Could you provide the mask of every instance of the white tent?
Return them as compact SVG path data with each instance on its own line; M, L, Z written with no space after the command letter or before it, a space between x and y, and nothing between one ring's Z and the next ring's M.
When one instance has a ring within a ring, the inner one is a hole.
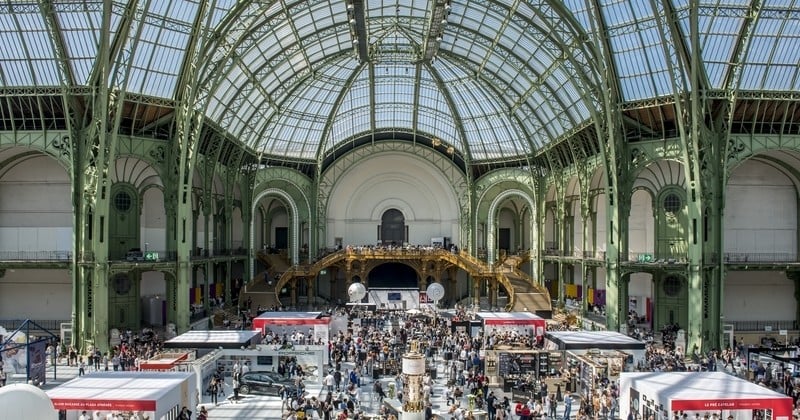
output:
M592 349L605 350L618 350L626 353L632 355L633 359L632 364L637 365L645 363L645 343L621 333L613 331L554 331L545 333L545 349L553 351L558 350L563 350L570 351L576 354L583 354Z
M620 418L627 418L630 412L634 411L634 418L646 418L652 413L657 419L678 411L711 415L715 413L723 419L733 416L736 420L753 418L753 410L771 410L773 420L790 420L792 413L792 399L767 388L723 372L623 372L620 377Z
M124 371L122 372L98 372L78 377L46 392L53 405L57 410L67 410L67 419L77 419L80 412L84 410L91 412L100 411L102 415L112 412L142 412L154 419L160 419L164 416L172 419L184 405L194 412L198 402L196 396L195 374L186 372L146 372Z

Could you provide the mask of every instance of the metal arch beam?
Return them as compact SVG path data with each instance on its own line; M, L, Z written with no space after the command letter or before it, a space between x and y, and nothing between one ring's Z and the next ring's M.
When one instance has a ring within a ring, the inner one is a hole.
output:
M283 105L293 97L295 92L303 86L302 82L314 76L314 72L305 75L290 87L280 101L276 103L278 109L283 109ZM311 64L315 64L319 63L318 67L325 67L330 63L338 61L344 57L348 57L352 54L349 51L343 50L335 54L324 57L325 58ZM348 78L347 87L343 90L335 103L341 103L344 97L343 95L348 91L354 80L353 77L360 72L363 66L359 66L352 76ZM264 123L259 133L259 138L263 138L263 133L269 128L270 124L277 115L277 113L270 116ZM326 121L325 130L323 130L322 138L325 139L325 134L330 127L330 116ZM248 145L256 153L263 154L263 151L255 150L254 145ZM338 108L336 105L334 109Z
M582 44L581 39L576 36L575 43L566 43L553 34L556 32L554 25L546 28L541 28L533 21L525 17L519 17L523 22L527 23L529 27L538 28L542 38L547 39L559 48L559 54L553 54L553 64L548 67L548 71L540 74L549 74L556 68L556 64L565 62L569 58L573 57L573 52L579 49ZM498 47L499 43L496 43L497 38L493 39L486 38L484 35L469 28L461 26L457 29L471 34L471 39L475 39L479 37L489 40L491 48L487 48L488 52ZM520 102L524 102L524 98L529 96L531 92L535 90L535 87L546 83L542 82L543 77L539 77L539 82L528 79L532 86L527 93L520 94ZM521 63L526 63L525 58L502 46L501 50ZM487 54L479 65L479 72L484 68L489 59ZM545 22L550 22L549 18L534 10ZM554 89L549 90L556 96ZM579 70L582 66L576 66ZM578 123L572 121L573 125ZM535 72L532 74L541 75ZM569 50L569 54L565 53Z
M615 60L598 60L598 66L605 64L606 69L600 74L607 77L606 84L612 88L611 94L615 101L622 101L622 89L620 84L619 73ZM608 29L607 21L601 12L601 6L598 0L586 0L590 9L594 12L593 15L594 19L589 19L590 23L598 25L593 28L595 33L602 34L606 34ZM609 41L610 37L604 36L598 38L600 46L606 51L610 58L613 54L613 50Z
M368 95L370 103L369 104L370 131L374 133L377 127L376 120L376 113L375 106L377 102L376 99L376 91L375 78L376 80L375 64L371 62L367 65L369 93Z
M205 1L199 2L197 13L193 22L192 27L186 46L186 50L190 52L196 50L199 46L200 41L204 39L201 35L203 28L202 18L206 15L205 8L213 9L216 6L217 0L212 0L213 4L209 5L209 1ZM183 100L183 95L185 90L180 88L185 83L191 83L190 79L195 72L195 69L190 69L191 61L187 59L182 61L181 67L177 74L176 85L175 100L179 102Z
M293 19L290 19L288 12L291 8L286 4L286 0L280 0L283 7L283 11L289 26L291 30L294 35L295 39L301 39L300 35L298 31L295 23ZM305 61L310 69L310 61L305 48L300 48L300 52L301 52Z
M309 65L303 73L297 73L288 87L283 89L285 93L282 98L274 98L276 91L269 92L259 82L259 76L267 66L277 64L276 62L267 60L258 69L250 70L242 60L239 51L244 48L240 46L249 36L245 35L235 45L231 46L230 54L226 60L232 64L216 76L220 80L225 80L224 76L229 74L236 68L240 69L251 85L240 84L235 98L242 98L241 92L246 89L257 89L265 100L258 104L260 109L265 102L276 112L265 120L265 127L281 109L279 105L286 101L289 96L289 92L294 90L304 81L314 73L315 64L322 62L327 62L327 57L315 62L306 61ZM297 39L297 42L288 46L283 51L287 51L294 47L304 51L303 42L310 39L316 39L332 30L342 26L342 24L336 24L324 28L303 39ZM230 118L229 114L236 112L228 106L224 113L221 113L221 121ZM343 50L334 54L337 58L345 52L350 56L350 50ZM254 39L251 46L245 47L248 49L257 44L258 40ZM256 112L250 118L256 117ZM243 137L241 132L238 137ZM285 60L289 57L284 55ZM249 124L244 124L245 128Z
M342 24L335 24L327 27L323 28L319 31L317 31L317 33L343 26ZM518 60L521 62L524 62L523 58L520 56L506 49L505 51L510 55L508 56L513 56ZM567 45L551 36L550 37L551 41L555 44L557 45L561 45L562 46ZM478 33L462 27L461 29L470 33L474 36L482 36L482 35ZM240 40L242 42L237 42L234 47L234 49L240 49L239 44L244 41L243 40L247 38L247 36L243 36ZM253 74L254 73L250 73L249 72L248 77L251 81L257 79ZM298 39L298 43L301 44L306 39ZM298 79L294 82L296 83L300 83L300 82L305 79ZM237 55L235 59L238 62L240 62L239 56ZM572 119L571 123L571 125L575 125L577 123L573 120ZM260 73L262 69L258 69L254 72L256 73ZM551 89L552 93L554 94L550 96L556 97L555 92ZM532 24L532 20L526 19L527 22ZM265 97L269 98L272 94L268 95L267 96L265 92ZM246 67L240 66L243 70L247 68ZM530 84L535 85L532 80ZM562 103L562 109L567 109L565 108L564 108ZM306 38L311 38L315 35L312 35L312 37L308 37ZM542 31L543 34L547 31ZM253 84L257 86L257 84L253 83ZM550 28L548 29L552 29L554 28ZM580 44L575 44L578 45ZM573 50L575 49L574 47Z
M759 18L762 4L760 0L751 0L747 13L744 16L743 22L737 37L728 62L732 64L726 68L727 69L722 79L722 87L727 91L731 91L738 88L738 82L740 73L743 66L743 58L749 48L751 36Z
M98 49L97 59L92 66L93 70L88 80L88 86L96 86L101 80L103 76L102 72L105 71L106 66L112 66L118 64L113 61L103 63L99 60L107 59L111 60L113 57L117 57L125 44L127 40L129 32L134 20L133 16L134 12L138 7L139 0L131 0L127 5L118 25L115 38L108 44L109 51L104 54ZM113 3L109 2L105 7L114 8ZM113 28L109 27L109 31Z
M339 93L327 118L315 155L317 164L316 167L317 176L321 175L320 174L324 152L324 142L328 135L332 127L334 118L336 114L341 107L345 97L346 97L348 92L351 90L354 83L367 64L366 62L362 62L352 73Z
M478 74L484 71L485 67L489 60L491 55L490 52L498 45L503 33L508 26L512 16L516 11L519 5L520 0L514 0L513 4L508 7L509 14L508 12L497 30L496 35L493 40L491 44L493 48L487 49L487 54L485 54L478 67L476 71Z
M459 136L463 143L465 162L465 166L469 167L472 160L472 156L470 146L467 140L466 134L464 131L461 115L460 115L450 92L442 83L442 78L432 64L426 64L430 73L436 75L435 82L438 88L445 100L448 106L452 111L454 123ZM419 111L419 102L417 101L414 105L417 109L415 113L416 115ZM470 171L467 171L466 177L471 178ZM412 128L416 131L416 127Z
M53 0L40 0L40 10L48 30L50 36L50 40L53 45L61 76L63 85L68 87L77 85L73 72L68 62L68 55L66 51L66 46L61 27L58 20L55 15L55 10L53 4Z
M260 131L262 133L269 128L273 120L283 114L278 111L283 108L282 105L293 97L293 93L303 86L303 83L310 78L313 77L316 71L312 71L299 77L296 77L290 85L280 97L278 102L272 102L276 111L268 116L265 120ZM312 63L312 65L319 63L322 63L315 67L325 67L328 63L338 61L344 56L349 56L352 54L348 51L342 50L333 55L325 57L321 60ZM254 113L250 119L255 118L257 113ZM266 95L265 98L270 99Z
M548 91L551 93L550 96L556 99L564 112L570 120L570 125L575 127L578 123L569 113L554 89L547 84L543 77L539 77L538 81L530 80L531 86L526 92L517 92L519 99L510 109L512 111L517 108L535 91L537 87L546 86ZM559 56L560 60L556 59L548 69L552 72L557 68L556 64L561 64L573 61L573 55L564 53L564 48L561 48ZM481 38L488 39L482 34L465 27L459 27L459 31L463 31L469 34L474 38L482 37ZM526 62L521 56L505 48L500 49L510 56L522 63ZM563 47L567 44L548 36L555 45ZM511 86L510 81L501 79L497 78L503 81L506 86ZM539 128L546 130L546 125L543 121ZM461 57L454 54L447 53L446 55L450 57ZM587 107L591 109L593 104L589 103ZM471 61L464 59L463 62L472 63ZM575 51L578 48L572 48L571 51ZM472 66L466 66L467 70ZM556 136L550 135L551 139ZM497 74L489 73L495 76ZM499 97L505 97L504 94ZM581 80L587 81L585 78Z
M421 62L416 62L414 68L415 72L414 77L414 88L412 96L412 102L414 105L414 109L412 113L412 119L411 126L415 140L417 135L417 129L419 121L419 102L421 86L421 79L422 69Z
M695 58L699 57L700 51L694 47L690 50L685 41L681 28L676 19L676 14L671 0L662 0L666 22L672 35L672 45L686 67L687 74L695 74L694 81L700 84L700 86L694 86L693 89L698 89L704 92L711 89L705 67L700 64L703 61ZM692 5L690 1L690 7L698 7L696 4Z
M260 44L262 38L260 36L266 33L272 27L268 25L257 26L253 25L242 25L241 28L237 25L229 30L240 29L239 35L236 39L223 45L217 45L218 48L224 48L226 51L221 54L225 55L218 60L209 60L214 62L207 66L208 68L207 77L203 79L203 83L208 83L209 80L219 77L218 70L222 73L228 73L232 63L242 62L240 57L255 46ZM274 56L278 58L282 57L286 58L285 52L293 50L302 50L303 41L320 39L338 28L345 26L347 23L335 22L333 24L319 28L308 36L304 38L299 38L296 33L295 42L282 49L280 54ZM257 74L262 73L263 68L271 64L277 64L275 60L266 60L262 66L253 71ZM274 19L285 16L285 12L283 14L271 16L266 22L270 22ZM310 69L313 64L306 55L306 60ZM257 31L252 30L253 27L258 27ZM257 12L253 15L259 16Z

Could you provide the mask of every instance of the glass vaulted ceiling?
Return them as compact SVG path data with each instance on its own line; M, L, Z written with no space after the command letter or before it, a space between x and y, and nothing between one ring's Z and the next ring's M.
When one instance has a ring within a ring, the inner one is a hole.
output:
M194 107L255 152L278 158L313 161L352 141L375 134L404 132L442 140L473 162L512 159L532 153L591 121L599 107L600 75L610 75L616 102L636 102L690 89L684 70L687 54L699 54L705 89L791 92L800 90L800 0L698 0L699 51L692 51L689 1L557 0L305 0L301 1L177 0L102 1L54 0L43 2L9 0L0 4L0 88L72 88L97 84L102 33L110 34L111 85L139 96L179 100L178 83L194 83L199 91ZM185 79L194 67L189 64L193 44L197 46L197 79ZM103 5L111 4L110 19L104 23Z

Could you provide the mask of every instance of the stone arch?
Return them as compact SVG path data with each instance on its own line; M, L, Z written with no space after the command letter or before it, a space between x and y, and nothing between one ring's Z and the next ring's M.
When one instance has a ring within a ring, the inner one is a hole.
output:
M299 212L297 204L291 196L284 191L276 188L269 188L262 191L255 196L251 204L251 212L255 212L258 202L264 197L271 195L275 195L283 199L287 205L290 211L291 222L290 235L290 250L291 262L295 265L299 263L299 247L298 243L299 237ZM253 251L254 224L254 220L251 219L249 228L251 241L250 248ZM250 273L255 273L255 261L251 252L249 259Z
M493 265L497 257L495 248L496 242L495 232L496 228L496 216L502 201L511 196L517 196L527 201L528 205L531 209L536 209L535 203L529 195L525 194L522 190L516 189L510 189L500 194L493 199L489 209L487 233L487 243L488 247L487 262L490 266ZM531 231L530 236L535 239L538 234L537 223L532 223L530 227ZM535 214L532 220L536 219Z

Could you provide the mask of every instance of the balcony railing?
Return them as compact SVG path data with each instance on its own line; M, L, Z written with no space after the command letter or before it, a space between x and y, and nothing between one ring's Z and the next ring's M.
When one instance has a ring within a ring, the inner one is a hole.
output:
M773 332L777 333L781 330L798 330L800 327L797 320L769 320L767 321L726 321L725 324L733 324L735 333L746 331L755 332L755 331L766 332Z
M73 257L73 251L0 251L0 262L10 262L21 261L28 262L70 262ZM178 256L177 251L149 250L145 251L135 250L127 253L123 256L110 256L108 261L147 262L153 262L176 261ZM208 258L214 256L247 256L249 250L245 248L225 249L214 250L213 252L200 248L196 248L189 253L192 258ZM94 261L94 253L90 251L86 251L76 256L79 262L90 261Z
M794 263L799 262L797 253L733 253L727 252L723 254L725 263Z
M73 255L73 251L2 251L0 254L0 261L70 261Z

